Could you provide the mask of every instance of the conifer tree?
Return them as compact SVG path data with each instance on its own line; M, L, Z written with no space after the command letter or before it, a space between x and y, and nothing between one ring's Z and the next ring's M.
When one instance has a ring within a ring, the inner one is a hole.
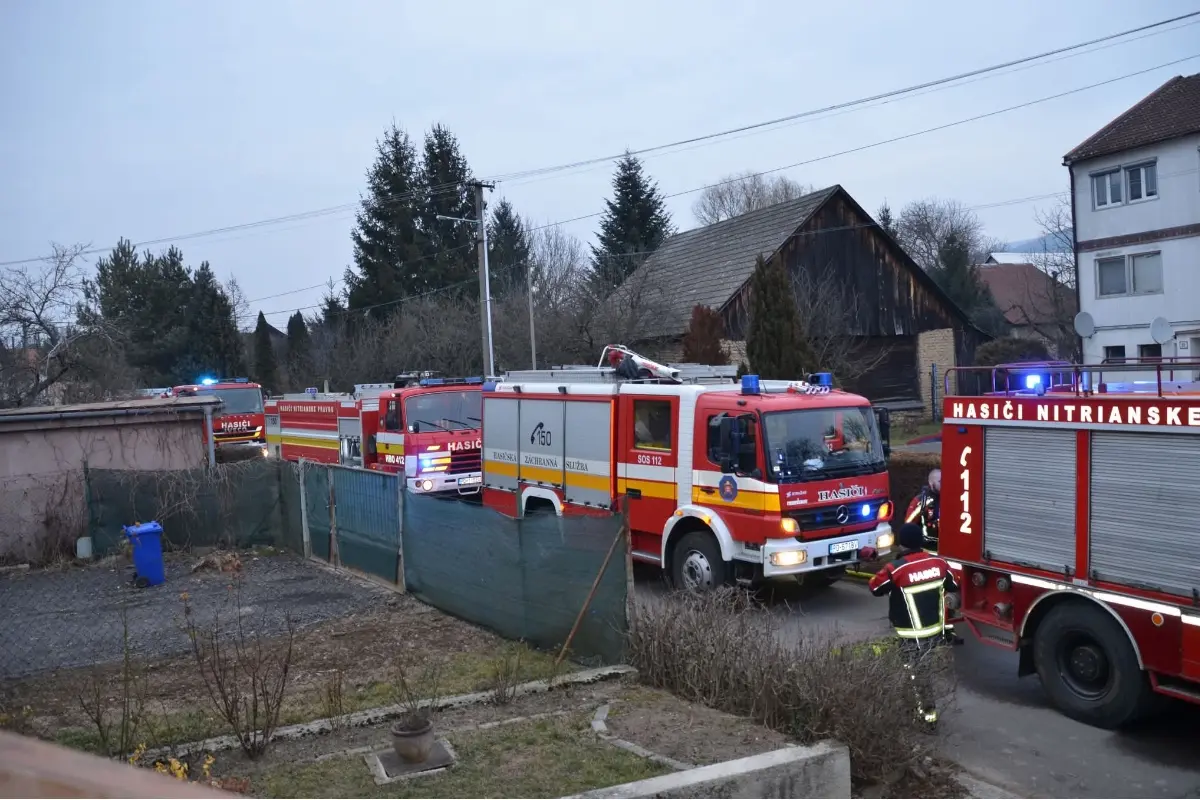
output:
M467 281L477 274L476 239L478 235L477 225L470 222L454 221L479 219L472 190L467 184L473 180L468 162L461 152L456 137L442 125L436 125L425 135L420 177L424 193L419 222L425 245L424 259L416 273L422 277L414 290L421 292L440 289ZM438 219L439 215L456 219Z
M532 248L527 227L508 200L502 199L497 204L488 223L488 251L490 282L493 296L503 295L518 288L524 288L529 276Z
M640 264L674 232L670 216L658 186L644 171L638 157L628 153L617 164L612 183L614 196L606 201L606 208L601 219L598 243L592 247L593 279L597 290L604 295L619 285L635 271Z
M809 345L803 335L790 281L780 259L765 260L759 255L751 280L750 319L746 342L747 355L752 371L764 379L789 380L801 380L817 367Z
M717 366L727 364L729 355L722 343L724 332L724 323L719 312L700 304L693 308L689 326L682 340L682 357L684 362Z
M356 226L352 233L354 268L346 270L347 304L350 309L370 308L370 313L379 318L386 317L393 309L392 302L425 289L429 278L424 257L429 253L429 243L419 221L424 211L425 193L416 151L407 133L394 124L376 144L377 157L367 174L368 188L356 217Z
M255 380L269 390L278 390L278 376L277 363L271 333L271 327L267 322L264 315L260 310L254 334L254 373Z
M311 341L307 324L301 312L297 310L288 320L286 332L288 339L287 371L290 385L298 391L307 385L313 371L312 364Z

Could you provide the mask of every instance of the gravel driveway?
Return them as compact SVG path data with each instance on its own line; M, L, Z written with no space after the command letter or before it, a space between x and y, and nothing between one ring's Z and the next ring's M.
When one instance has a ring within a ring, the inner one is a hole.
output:
M130 566L100 566L0 575L0 680L25 677L46 670L65 669L121 660L124 610L132 650L140 658L161 658L185 653L190 646L183 629L182 594L186 592L199 625L210 624L215 614L232 621L237 610L245 624L269 634L281 633L289 616L298 629L364 611L383 603L393 593L355 578L341 575L292 555L251 556L243 553L241 574L205 570L190 572L196 558L168 559L166 583L140 591L130 584Z

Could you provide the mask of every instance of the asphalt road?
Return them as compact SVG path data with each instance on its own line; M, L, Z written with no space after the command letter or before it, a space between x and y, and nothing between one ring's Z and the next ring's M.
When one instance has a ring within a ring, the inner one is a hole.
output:
M975 776L1025 797L1108 797L1200 798L1200 707L1171 702L1162 713L1134 730L1116 733L1085 726L1060 714L1048 705L1036 676L1016 678L1016 654L977 642L965 631L966 644L954 649L958 670L957 707L944 713L941 728L943 753ZM784 634L800 635L824 628L855 637L887 633L885 601L871 597L861 582L848 579L817 593L787 592L764 612L780 616ZM639 576L637 591L655 596L665 593L660 581L649 574Z

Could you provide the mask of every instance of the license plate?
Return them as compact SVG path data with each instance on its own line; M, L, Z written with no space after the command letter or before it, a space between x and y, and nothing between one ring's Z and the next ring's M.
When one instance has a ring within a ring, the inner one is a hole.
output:
M858 542L855 540L832 543L829 549L830 554L846 553L858 550Z
M481 484L482 480L482 476L469 476L458 479L458 485L462 486L465 485L474 485Z

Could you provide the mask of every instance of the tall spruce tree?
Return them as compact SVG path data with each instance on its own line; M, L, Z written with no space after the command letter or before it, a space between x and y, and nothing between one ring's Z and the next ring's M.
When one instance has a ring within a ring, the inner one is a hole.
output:
M979 268L971 264L970 243L955 233L950 233L939 246L937 263L929 274L957 306L966 313L975 325L993 336L1005 335L1007 324L994 299L979 273Z
M415 149L407 133L394 124L376 144L376 159L367 174L368 188L356 217L356 225L352 234L354 267L346 270L347 304L350 309L371 308L371 314L381 319L393 311L392 301L425 290L430 279L429 264L424 260L430 246L422 226L425 201L423 178Z
M746 341L746 348L751 370L764 379L789 380L803 379L807 373L816 369L815 359L808 342L803 335L790 281L780 259L765 260L759 255L751 280L750 321Z
M493 295L501 295L525 286L531 264L532 248L527 227L508 200L502 199L496 206L488 223L488 250L490 283Z
M267 323L264 314L260 311L253 337L254 345L254 374L255 380L269 390L278 390L278 374L277 361L271 333L271 326Z
M473 179L467 159L461 153L457 139L448 129L438 124L425 134L421 173L424 199L419 220L425 243L424 259L419 272L423 279L417 291L431 291L467 281L477 274L477 259L475 249L477 225L471 223L437 218L441 216L462 219L479 219L472 190L467 184Z
M614 196L606 201L606 208L601 219L598 243L592 247L593 279L599 292L606 293L618 286L656 249L673 233L673 225L663 197L656 183L645 174L641 163L637 157L627 152L617 163L612 183Z
M232 304L225 289L216 278L208 262L203 262L192 276L192 296L188 307L187 320L189 331L190 356L194 367L189 373L231 377L244 373L244 359L242 337L236 325Z
M885 200L877 212L878 222L881 229L890 236L895 237L897 232L894 217L889 205Z
M138 372L143 382L153 386L174 385L193 382L200 373L232 374L240 371L244 363L230 299L206 262L193 274L185 265L182 251L173 247L157 255L145 251L140 257L130 242L122 239L108 256L98 260L96 275L84 290L88 306L81 314L100 316L111 330L122 332L126 362Z
M288 320L286 333L288 340L287 363L288 381L292 388L298 391L309 384L313 372L312 357L312 347L307 323L301 312L297 311Z

